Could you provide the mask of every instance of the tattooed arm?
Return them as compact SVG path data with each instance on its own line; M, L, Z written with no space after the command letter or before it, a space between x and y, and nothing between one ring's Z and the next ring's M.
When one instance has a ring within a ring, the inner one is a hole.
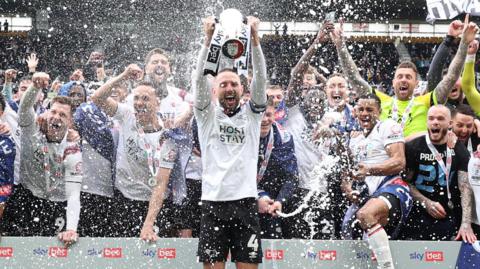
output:
M460 20L456 20L451 22L448 29L448 33L443 42L439 46L436 51L434 55L427 74L427 79L428 83L427 88L428 91L432 91L438 84L441 81L443 69L444 67L450 59L450 52L453 48L458 46L454 42L455 38L460 36L463 31L463 24Z
M341 69L346 76L349 82L353 88L357 90L358 96L361 96L372 92L372 88L361 76L356 65L347 49L343 36L342 23L339 28L337 28L332 32L331 36L332 40L336 47L340 65Z
M309 66L310 61L320 45L328 36L327 34L333 30L333 23L326 21L321 27L316 37L313 42L310 46L302 56L296 65L291 72L291 77L287 89L286 103L288 107L292 107L298 103L299 98L301 94L301 89L303 82L303 77ZM325 80L327 80L320 74L317 71L315 75L318 80Z
M442 104L446 102L448 97L453 87L460 75L465 62L465 58L467 53L468 46L475 38L478 28L476 24L468 21L468 14L465 19L464 29L458 50L448 69L447 73L442 80L437 86L434 91L438 103Z
M431 200L423 195L413 184L409 183L410 191L414 201L416 201L420 203L425 209L427 213L431 216L436 219L444 219L447 215L446 211L445 210L442 205L438 202Z
M462 71L465 60L465 57L467 52L468 44L462 41L460 44L456 54L449 67L447 73L440 82L435 89L434 92L436 94L437 102L440 104L444 104L447 100L448 96L460 75Z
M477 239L473 231L471 226L472 220L472 210L474 206L473 203L473 192L468 180L468 173L464 171L458 171L458 181L459 187L461 194L462 218L462 223L455 240L461 239L465 242L469 242L470 244L474 243Z

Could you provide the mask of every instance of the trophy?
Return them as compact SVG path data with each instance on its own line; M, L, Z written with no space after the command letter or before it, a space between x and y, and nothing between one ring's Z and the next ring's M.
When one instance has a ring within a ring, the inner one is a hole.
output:
M246 44L246 39L240 40L240 36L243 29L242 24L246 24L246 20L238 10L234 9L227 9L220 14L219 22L224 32L225 36L225 40L222 47L222 51L223 55L231 59L236 59L240 57L243 53L245 49L244 41Z
M204 74L211 74L215 76L219 70L220 65L224 68L231 68L236 71L239 75L243 75L247 76L248 72L248 59L250 43L250 26L248 26L246 18L237 9L225 9L216 21L215 29L209 49L205 66Z

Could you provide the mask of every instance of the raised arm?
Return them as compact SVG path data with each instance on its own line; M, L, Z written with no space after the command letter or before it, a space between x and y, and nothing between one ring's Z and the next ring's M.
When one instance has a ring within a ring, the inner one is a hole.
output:
M32 80L32 85L24 94L19 106L18 115L18 121L20 127L25 127L34 124L35 116L34 108L33 107L39 90L43 89L48 87L49 81L50 79L48 74L42 72L38 72L33 75Z
M310 61L313 56L316 52L320 46L327 38L329 33L333 31L334 27L333 23L327 21L323 23L320 29L312 43L306 51L292 70L290 80L288 85L287 90L286 102L287 106L291 107L297 104L301 95L303 81L303 77L305 73L309 66ZM315 75L317 80L326 81L325 77L317 71Z
M464 171L458 171L458 183L461 195L462 217L462 223L457 235L456 240L462 239L462 240L467 242L473 244L477 239L473 231L471 226L472 220L472 209L474 208L473 197L473 191L469 182L468 177L468 173Z
M438 84L442 78L443 69L445 65L449 60L450 51L455 46L454 39L462 34L463 28L463 23L459 20L455 20L450 23L447 35L443 41L437 49L430 65L427 75L427 82L428 80L427 89L428 91L432 91Z
M348 81L351 85L357 92L359 96L361 96L372 92L371 86L364 80L360 74L356 65L346 47L343 35L343 23L341 22L339 27L338 27L330 34L332 40L336 47L339 60L340 67L343 72L347 77Z
M476 114L480 116L480 94L477 89L475 83L475 69L474 71L475 63L475 58L479 45L478 41L474 39L469 45L464 68L461 80L461 87L464 94L468 102Z
M196 69L194 73L192 84L194 96L194 106L197 110L202 111L206 109L211 103L211 92L208 88L207 77L204 73L204 69L207 55L212 38L215 28L215 21L214 17L208 17L203 20L203 27L205 34L205 40L203 45L200 50L197 60L197 64Z
M467 14L465 18L464 27L461 40L457 52L448 69L447 74L443 77L442 81L438 84L434 91L438 103L442 104L446 102L449 95L453 87L460 75L465 62L465 57L467 53L468 44L475 39L475 36L478 31L478 28L476 24L472 22L469 22L469 15Z
M109 116L113 116L117 113L118 103L112 98L110 98L113 89L117 84L126 80L131 79L138 80L142 78L143 72L138 66L134 64L130 64L123 73L109 80L100 87L93 95L91 99L95 104Z
M39 59L37 57L36 53L32 53L31 55L27 57L27 60L26 60L29 72L29 74L32 74L36 72L37 70L38 63Z
M8 101L12 100L12 89L13 85L12 81L14 77L15 78L17 73L16 70L12 69L9 69L5 71L5 80L3 88L2 93L5 97L6 101Z
M258 35L258 27L260 22L258 18L254 17L248 17L248 23L251 28L252 54L253 78L251 84L251 101L258 107L265 107L267 101L266 92L266 83L267 79L266 66L265 60L260 44L260 39Z

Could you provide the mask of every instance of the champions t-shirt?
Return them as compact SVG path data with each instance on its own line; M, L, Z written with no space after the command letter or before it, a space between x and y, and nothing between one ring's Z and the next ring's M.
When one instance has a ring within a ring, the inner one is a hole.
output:
M198 128L198 133L202 155L202 165L203 169L202 180L202 200L213 201L230 201L253 197L257 197L257 184L256 179L257 173L256 169L260 134L260 126L263 114L253 110L253 105L249 102L240 107L238 112L231 117L227 116L219 105L210 104L203 110L195 109L195 116L197 120Z
M420 96L414 97L414 102L412 106L406 122L404 128L403 133L404 137L408 137L409 135L428 130L427 129L427 124L426 126L428 109L433 105L437 103L435 91L425 94ZM392 110L394 98L379 91L375 90L375 94L380 98L381 102L381 107L382 111L380 117L382 121L388 118L392 118ZM400 125L404 113L409 104L410 100L405 101L397 100L398 110L398 122Z
M140 136L137 128L136 119L132 110L127 104L118 104L118 108L114 118L119 121L119 139L117 151L116 176L115 187L119 189L126 198L134 200L148 201L150 199L152 187L149 181L151 178L145 146L143 140ZM161 154L168 154L168 151L164 152L160 149L160 153L156 152L160 142L164 130L151 133L145 133L144 140L154 149L154 153L161 156L155 160L154 164L155 174L159 167L171 168L173 164L169 163L163 164L162 162L170 158L163 158Z
M422 195L433 201L439 202L447 212L447 216L455 213L457 217L461 217L460 191L458 185L458 172L463 171L468 172L467 168L469 159L469 154L463 143L456 143L452 156L452 163L448 183L449 183L452 200L454 204L454 210L448 209L447 184L445 174L428 147L426 143L425 135L406 143L406 166L407 170L413 172L413 178L411 183L420 191ZM442 145L434 145L437 150L442 156L443 160L446 166L446 144ZM416 211L425 211L422 207L415 203L414 209L411 213L415 216ZM429 213L423 212L424 215Z
M381 121L376 124L370 134L366 137L362 134L356 137L351 138L350 143L350 147L354 156L357 156L357 160L366 164L378 164L384 162L390 158L385 148L389 145L395 143L404 143L401 127L399 124L388 118L387 120ZM381 176L367 176L365 179L369 189L369 194L372 195L377 189L382 181L387 175Z

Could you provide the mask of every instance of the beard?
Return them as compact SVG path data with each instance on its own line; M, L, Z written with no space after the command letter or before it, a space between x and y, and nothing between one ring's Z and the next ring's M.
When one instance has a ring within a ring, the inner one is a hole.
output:
M144 81L152 84L155 90L155 95L161 99L165 98L168 94L167 86L166 82L167 83L166 79L160 80L160 81L156 79L155 74L148 74L144 76Z
M228 114L233 113L238 107L240 103L240 97L237 95L235 95L234 100L232 103L228 102L224 97L220 99L219 100L219 104L221 105L227 115Z
M49 142L58 142L62 141L65 136L68 129L66 126L62 126L61 128L57 129L55 128L47 127L46 137Z
M448 131L448 128L443 128L438 131L438 133L433 133L429 128L428 131L429 137L432 143L438 143L442 141L446 136Z

